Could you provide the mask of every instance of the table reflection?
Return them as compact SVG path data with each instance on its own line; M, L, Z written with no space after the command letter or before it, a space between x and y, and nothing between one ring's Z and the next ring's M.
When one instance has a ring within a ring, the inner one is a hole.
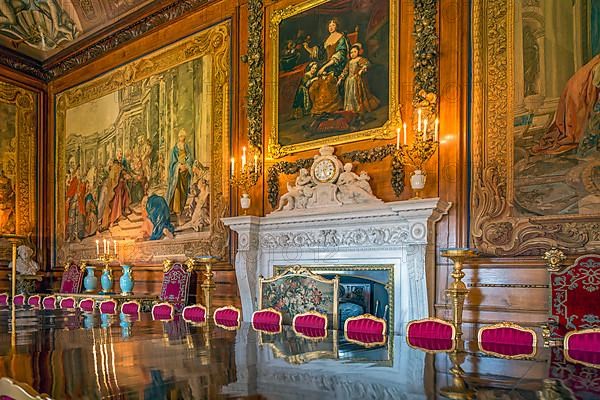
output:
M457 398L502 399L535 399L557 386L543 379L562 380L577 398L593 398L600 394L600 370L588 366L571 364L562 355L562 349L538 349L534 356L521 359L503 359L480 351L476 342L464 342L448 351L426 351L408 345L403 336L389 336L362 344L338 331L320 333L296 332L286 325L276 334L255 331L250 324L242 323L237 330L216 327L212 322L191 324L176 316L172 321L154 321L147 312L137 315L86 313L74 310L42 310L25 308L15 310L15 332L11 331L11 309L0 309L0 375L13 378L57 399L93 399L114 397L132 399L206 399L249 398L284 399L439 399L444 394Z

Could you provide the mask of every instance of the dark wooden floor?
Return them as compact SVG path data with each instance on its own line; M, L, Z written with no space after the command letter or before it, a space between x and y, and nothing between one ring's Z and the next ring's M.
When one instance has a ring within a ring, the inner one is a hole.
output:
M457 354L428 354L409 347L402 336L391 336L384 345L367 348L346 341L342 332L330 331L325 339L318 341L300 338L287 326L279 334L269 335L258 332L244 322L238 330L229 331L209 324L201 325L190 324L178 318L169 322L152 321L149 315L143 314L135 322L124 316L81 313L77 311L19 309L14 311L0 308L0 374L30 385L56 399L290 399L438 399L442 391L456 384L456 366L464 369L464 383L480 399L537 399L545 378L570 370L575 374L586 375L592 382L586 390L594 395L600 393L600 371L566 363L557 364L552 350L539 348L535 356L521 360L510 360L492 357L478 352L476 343L465 342L465 351Z

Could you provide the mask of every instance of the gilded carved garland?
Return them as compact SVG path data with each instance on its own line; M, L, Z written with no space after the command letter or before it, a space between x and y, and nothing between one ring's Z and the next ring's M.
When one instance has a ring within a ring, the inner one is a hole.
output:
M515 216L512 211L514 207L513 180L513 127L512 116L514 92L513 70L514 2L507 0L488 0L473 3L473 24L472 47L473 51L472 116L472 160L473 164L471 205L473 217L471 227L473 245L484 254L496 256L538 255L555 246L568 253L585 253L600 242L600 222L597 217L581 215L554 215L538 217Z
M250 0L248 6L248 25L249 29L248 44L248 56L249 69L247 101L248 131L248 140L250 145L260 150L262 149L262 141L263 119L262 111L264 102L263 79L264 52L262 47L263 21L264 8L262 0Z
M439 93L438 52L439 40L437 32L437 6L438 0L414 0L414 18L413 33L414 41L413 58L414 83L413 106L422 108L425 116L429 117L437 114L437 108Z

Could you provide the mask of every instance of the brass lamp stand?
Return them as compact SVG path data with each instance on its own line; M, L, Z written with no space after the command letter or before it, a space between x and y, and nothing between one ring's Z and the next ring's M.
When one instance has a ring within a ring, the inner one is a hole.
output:
M213 256L200 256L192 258L187 261L194 266L194 269L200 265L204 265L204 273L203 271L204 278L201 287L203 291L204 295L204 304L206 308L207 312L207 317L211 316L211 293L216 287L214 280L214 274L212 271L212 265L220 260L220 258Z
M456 249L444 249L440 252L442 256L451 259L454 263L453 271L451 275L454 281L450 283L449 287L446 291L447 296L451 297L453 308L453 321L456 331L456 338L461 339L463 334L462 329L462 317L465 298L469 291L462 280L466 274L462 271L464 260L474 257L478 254L476 250L464 248L458 248Z
M466 354L464 351L464 341L461 339L455 339L455 345L454 350L450 353L448 355L452 365L449 371L452 376L452 385L444 387L440 389L440 394L445 397L457 400L469 400L475 398L475 392L467 386L464 377L465 377L465 373L461 366L465 360Z

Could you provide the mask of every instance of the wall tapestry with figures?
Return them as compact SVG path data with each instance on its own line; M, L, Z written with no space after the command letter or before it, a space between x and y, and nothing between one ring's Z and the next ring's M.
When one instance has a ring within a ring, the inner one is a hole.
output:
M36 233L37 221L36 215L37 207L36 184L37 134L38 123L37 108L38 97L35 93L0 80L0 230L0 234L15 234L27 235ZM10 246L1 246L0 259L10 259Z
M226 168L229 150L230 22L225 22L129 63L93 80L67 90L56 96L57 161L56 218L57 260L93 258L96 252L96 240L116 240L119 245L120 258L130 261L152 261L165 256L213 255L225 258L228 240L226 231L218 219L228 213L229 195Z
M269 36L267 53L267 120L271 129L269 144L269 155L276 157L312 148L363 139L392 137L394 129L401 123L398 96L398 45L392 38L396 38L398 30L398 2L386 0L351 1L347 0L307 0L300 3L279 2L267 9L267 18L269 22Z
M557 246L570 253L587 251L600 246L600 33L600 2L587 0L561 1L493 1L474 2L473 73L473 183L472 204L474 216L472 226L474 244L485 253L499 255L538 254L552 246Z

